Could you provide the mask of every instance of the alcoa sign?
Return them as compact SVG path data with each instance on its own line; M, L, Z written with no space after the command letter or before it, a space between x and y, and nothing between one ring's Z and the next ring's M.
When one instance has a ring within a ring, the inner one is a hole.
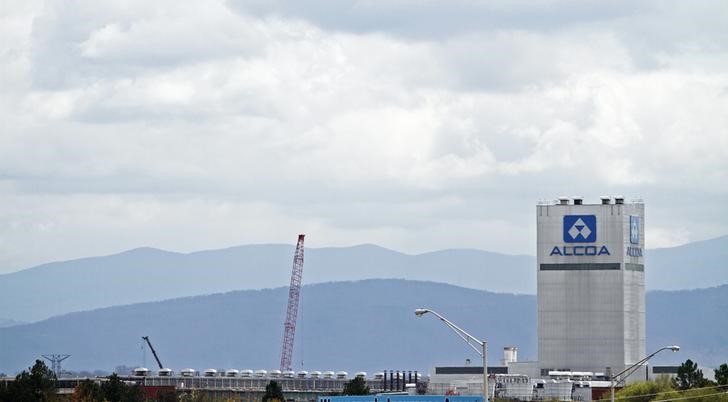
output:
M596 238L597 228L595 215L565 215L563 218L563 239L565 243L592 243L596 242ZM559 255L557 256L592 256L611 255L606 245L599 246L591 245L567 245L563 246L554 246L549 256Z
M643 255L642 248L638 247L640 242L640 216L630 216L630 243L633 246L628 246L626 252L627 256L636 257L642 257Z
M554 246L550 254L550 256L558 255L563 256L592 256L611 255L605 244L599 248L596 246Z

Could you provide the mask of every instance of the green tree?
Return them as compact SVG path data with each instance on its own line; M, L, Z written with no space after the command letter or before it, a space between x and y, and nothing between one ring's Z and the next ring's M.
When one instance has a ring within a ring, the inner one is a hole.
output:
M55 382L56 378L52 371L40 360L36 360L34 365L27 371L23 371L15 377L15 381L11 382L0 397L3 402L39 402L54 401L56 396Z
M121 402L125 392L126 385L119 377L115 372L112 375L108 377L108 381L103 382L101 385L101 392L104 399L109 402Z
M140 402L144 401L143 391L139 385L134 385L130 386L123 382L116 373L115 373L108 377L108 381L102 383L101 388L101 393L104 401L113 402Z
M266 386L266 390L264 395L261 402L285 402L285 398L281 386L275 381L270 381Z
M97 402L102 400L102 395L100 386L96 382L86 379L78 384L75 388L72 397L72 401L77 402Z
M682 363L678 369L676 378L673 379L673 385L680 390L685 390L693 388L699 388L704 386L706 382L702 372L698 367L697 363L688 359L683 363Z
M721 365L720 364L719 368L714 370L714 374L715 380L718 385L728 385L728 364L725 363Z
M343 395L370 395L370 388L367 386L365 378L357 375L355 378L347 382L343 390Z
M178 401L177 394L173 391L170 391L166 392L161 392L157 394L157 402L176 402Z
M142 388L138 385L126 386L126 383L125 386L122 397L121 402L144 402L145 398Z

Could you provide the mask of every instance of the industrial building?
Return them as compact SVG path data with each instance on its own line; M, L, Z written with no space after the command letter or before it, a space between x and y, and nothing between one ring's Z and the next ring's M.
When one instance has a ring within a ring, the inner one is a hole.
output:
M598 203L584 204L582 197L560 198L554 202L537 204L537 265L538 361L517 361L517 346L504 347L500 366L488 366L488 394L495 397L522 400L597 400L609 389L611 375L635 364L645 357L645 320L644 203L640 201L625 203L624 197L601 197ZM474 365L434 367L427 378L423 378L415 371L379 372L370 377L361 371L351 378L362 377L373 392L381 394L362 397L331 397L341 391L350 378L346 372L291 371L290 366L303 263L303 235L299 235L293 267L280 370L206 370L201 373L190 368L176 373L163 366L147 336L143 338L149 346L160 368L157 374L141 367L123 379L142 386L153 394L159 390L172 390L178 392L203 391L212 396L233 397L248 401L259 399L270 380L279 382L288 401L352 402L478 402L470 396L483 395L483 367ZM632 381L675 373L677 367L648 367L626 381ZM391 392L411 394L397 396ZM76 379L67 379L70 386Z
M645 326L644 205L641 201L625 203L623 197L602 197L600 203L584 204L582 198L561 198L554 204L537 205L537 288L538 310L538 360L541 376L545 377L551 371L604 373L619 372L645 357Z
M644 204L641 200L626 203L624 197L602 197L595 203L585 203L582 197L562 197L552 202L539 203L536 210L537 244L538 361L518 361L516 347L505 347L501 367L488 367L490 394L523 400L544 398L589 400L599 398L610 386L610 375L633 365L645 357L645 319ZM436 367L431 370L428 390L464 394L482 394L482 367ZM661 374L674 374L676 367L644 367L626 382L653 378Z
M372 394L374 395L356 396L326 396L318 398L318 402L484 402L481 396L464 396L442 395L430 395L426 396L422 395L381 394Z
M294 371L238 369L219 370L210 368L203 371L187 368L177 372L167 368L154 371L140 367L127 374L123 373L118 377L126 383L139 385L146 398L155 399L161 393L173 393L182 394L201 393L209 397L230 399L249 402L260 401L270 381L276 381L281 387L287 402L315 402L318 397L340 394L348 382L354 378L362 377L373 393L411 393L424 392L417 387L426 384L418 371L391 370L375 373L369 377L366 372L358 372L351 376L345 371ZM67 401L74 392L74 388L84 381L89 380L99 384L109 381L107 377L61 377L56 380L57 394ZM13 377L0 377L0 389L6 388L16 379Z

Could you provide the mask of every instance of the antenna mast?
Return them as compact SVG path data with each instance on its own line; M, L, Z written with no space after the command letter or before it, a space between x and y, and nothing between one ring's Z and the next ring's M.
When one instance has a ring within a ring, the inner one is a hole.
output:
M299 234L295 251L290 285L286 320L284 324L284 332L281 352L280 371L290 371L292 368L292 356L298 309L304 257L304 234Z

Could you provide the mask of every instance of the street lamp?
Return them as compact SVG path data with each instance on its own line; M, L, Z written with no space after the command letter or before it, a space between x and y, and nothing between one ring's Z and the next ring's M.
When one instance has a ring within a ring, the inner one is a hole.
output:
M430 309L419 308L415 310L415 314L418 318L425 314L430 313L434 315L438 318L450 328L468 344L473 350L482 357L483 363L483 392L484 402L489 402L489 394L487 376L487 341L481 341L468 333L438 313ZM476 347L477 344L480 348Z
M659 349L636 363L627 368L621 372L615 375L610 375L610 384L611 402L615 402L615 394L614 390L615 386L615 378L619 378L620 376L625 375L617 382L622 382L629 376L637 370L637 368L648 361L651 358L660 352L664 350L670 350L676 352L680 350L680 347L677 345L673 345L669 346L666 346Z

